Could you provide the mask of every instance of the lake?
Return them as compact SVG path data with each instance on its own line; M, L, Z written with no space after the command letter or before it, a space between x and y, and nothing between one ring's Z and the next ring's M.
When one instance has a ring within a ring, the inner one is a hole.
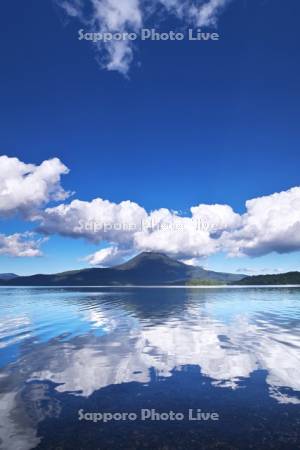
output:
M300 449L300 287L252 288L0 288L0 430L1 448L7 450L48 449L163 449Z

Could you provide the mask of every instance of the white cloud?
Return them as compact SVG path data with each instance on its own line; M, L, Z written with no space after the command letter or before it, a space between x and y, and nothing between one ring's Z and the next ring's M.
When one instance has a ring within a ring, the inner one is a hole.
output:
M75 200L68 204L61 204L56 207L46 209L40 216L41 224L39 229L47 234L58 234L75 238L82 237L92 242L98 243L102 241L116 242L121 245L132 245L133 240L136 230L140 228L142 222L147 219L147 214L145 210L136 203L129 201L124 201L118 204L100 198L96 198L90 202Z
M117 247L113 246L111 247L104 248L86 257L85 260L89 262L89 264L93 266L104 267L110 266L118 264L126 258L130 257L132 254L132 250L122 250Z
M110 265L120 262L125 258L142 251L158 251L191 263L220 251L230 256L260 256L275 252L282 254L300 250L300 187L294 187L286 191L252 199L246 202L246 210L244 214L238 214L228 205L212 204L199 204L190 208L190 213L184 216L177 212L164 208L149 212L141 206L129 200L117 203L99 198L88 201L74 200L68 204L62 202L57 206L43 209L47 203L54 200L61 201L67 198L69 194L61 185L61 175L68 173L67 167L57 158L44 161L39 165L27 164L16 158L0 156L0 216L8 217L19 212L25 219L39 223L37 230L45 235L57 234L74 238L83 238L95 244L105 244L108 248L100 250L86 258L91 265ZM9 235L0 235L0 253L14 256L40 256L40 240L27 233Z
M194 219L198 222L199 226L213 233L230 229L235 229L240 226L241 222L241 216L233 211L231 207L227 205L216 204L212 205L206 204L201 204L191 208L191 212Z
M40 215L41 224L38 230L48 234L57 234L78 238L84 238L95 243L106 243L111 246L86 258L93 265L103 265L117 262L128 255L142 251L152 251L163 252L181 260L196 261L203 257L219 252L224 252L231 256L261 256L272 252L285 253L300 250L300 188L296 187L286 191L246 201L246 213L239 215L228 205L212 205L202 204L190 208L190 216L182 216L165 208L155 210L149 213L142 206L130 201L125 201L118 204L98 198L90 202L75 200L70 203L47 209Z
M216 252L216 248L217 242L210 237L209 231L201 228L193 216L189 217L182 217L177 215L166 209L160 209L149 214L150 229L144 228L136 233L134 237L134 243L136 248L140 251L150 251L165 252L178 258L197 257L206 256Z
M40 165L26 164L17 158L5 156L0 156L0 216L8 216L19 212L23 215L27 217L37 208L42 206L52 200L64 200L69 194L63 190L60 184L61 176L69 172L66 166L62 164L58 158L44 161Z
M79 0L74 0L71 2L67 0L64 0L60 2L60 6L65 10L68 15L72 17L76 17L80 15L81 13L82 6L82 2Z
M218 16L223 9L230 0L158 0L54 0L65 12L70 18L76 18L91 32L112 32L129 33L133 32L137 33L148 24L149 20L157 18L158 13L165 18L172 17L179 19L184 27L193 26L201 27L216 26ZM108 70L116 70L123 74L127 74L133 59L133 42L128 40L118 41L114 40L105 43L99 42L94 43L100 57L101 64Z
M41 223L38 231L48 234L58 234L75 238L84 238L95 243L107 242L113 246L108 249L99 251L87 257L88 261L94 265L104 265L130 254L142 251L153 251L164 252L177 258L186 259L203 257L217 252L219 248L219 242L210 235L214 233L220 233L235 226L240 222L240 217L227 205L200 205L191 209L191 216L183 217L174 212L164 208L147 213L145 209L133 202L125 201L118 204L98 198L90 202L75 200L68 204L62 204L56 207L46 209L40 216Z
M0 234L0 255L5 255L13 257L36 257L42 255L40 248L41 244L45 241L45 238L37 238L33 233L27 232L25 233L17 233L9 235Z
M196 11L195 11L197 23L198 26L216 25L217 20L218 16L221 11L226 5L228 2L228 0L210 0L201 7Z
M259 197L246 202L247 212L241 218L241 225L235 230L229 232L225 232L221 237L222 245L232 256L246 255L253 256L258 256L265 255L272 252L283 253L287 253L300 250L300 187L295 187L288 190L267 196Z

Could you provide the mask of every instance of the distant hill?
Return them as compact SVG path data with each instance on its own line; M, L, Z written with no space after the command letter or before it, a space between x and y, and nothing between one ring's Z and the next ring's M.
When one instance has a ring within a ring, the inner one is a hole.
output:
M233 283L239 285L300 285L300 272L288 272L288 273L268 275L264 275L252 276L246 277L241 280Z
M148 252L143 252L125 263L111 268L93 268L71 271L48 275L39 274L25 277L23 276L9 280L1 280L0 285L19 286L76 286L85 285L100 286L137 285L165 285L188 284L196 280L198 285L201 281L215 283L217 284L235 282L246 276L240 275L208 271L200 267L190 266L171 258L164 254Z
M10 280L18 277L19 276L13 273L0 273L0 280Z

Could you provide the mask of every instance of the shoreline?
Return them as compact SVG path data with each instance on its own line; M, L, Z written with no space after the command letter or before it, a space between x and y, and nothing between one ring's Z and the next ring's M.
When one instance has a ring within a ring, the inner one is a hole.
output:
M106 285L97 285L99 286L91 285L68 285L56 286L52 285L38 286L34 285L12 286L7 285L7 286L2 285L0 288L12 288L16 289L21 288L35 288L39 289L50 288L58 289L65 288L107 288L114 289L119 288L124 289L128 288L151 289L214 289L238 289L261 288L300 288L300 285L234 285L228 286L230 285L217 286L219 285L211 286L189 286L181 285L175 286L153 285L122 285L118 286Z

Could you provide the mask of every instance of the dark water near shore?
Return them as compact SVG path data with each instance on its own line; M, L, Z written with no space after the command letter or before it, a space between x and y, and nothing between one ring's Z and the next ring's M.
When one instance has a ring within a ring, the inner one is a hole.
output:
M300 288L215 288L189 289L169 288L0 288L0 448L7 450L48 449L163 449L300 449ZM79 420L79 410L86 412L135 413L138 419L94 423L86 420ZM184 420L163 421L141 420L140 416L143 409L153 409L159 413L172 411L183 414ZM219 420L188 421L188 409L218 414Z

